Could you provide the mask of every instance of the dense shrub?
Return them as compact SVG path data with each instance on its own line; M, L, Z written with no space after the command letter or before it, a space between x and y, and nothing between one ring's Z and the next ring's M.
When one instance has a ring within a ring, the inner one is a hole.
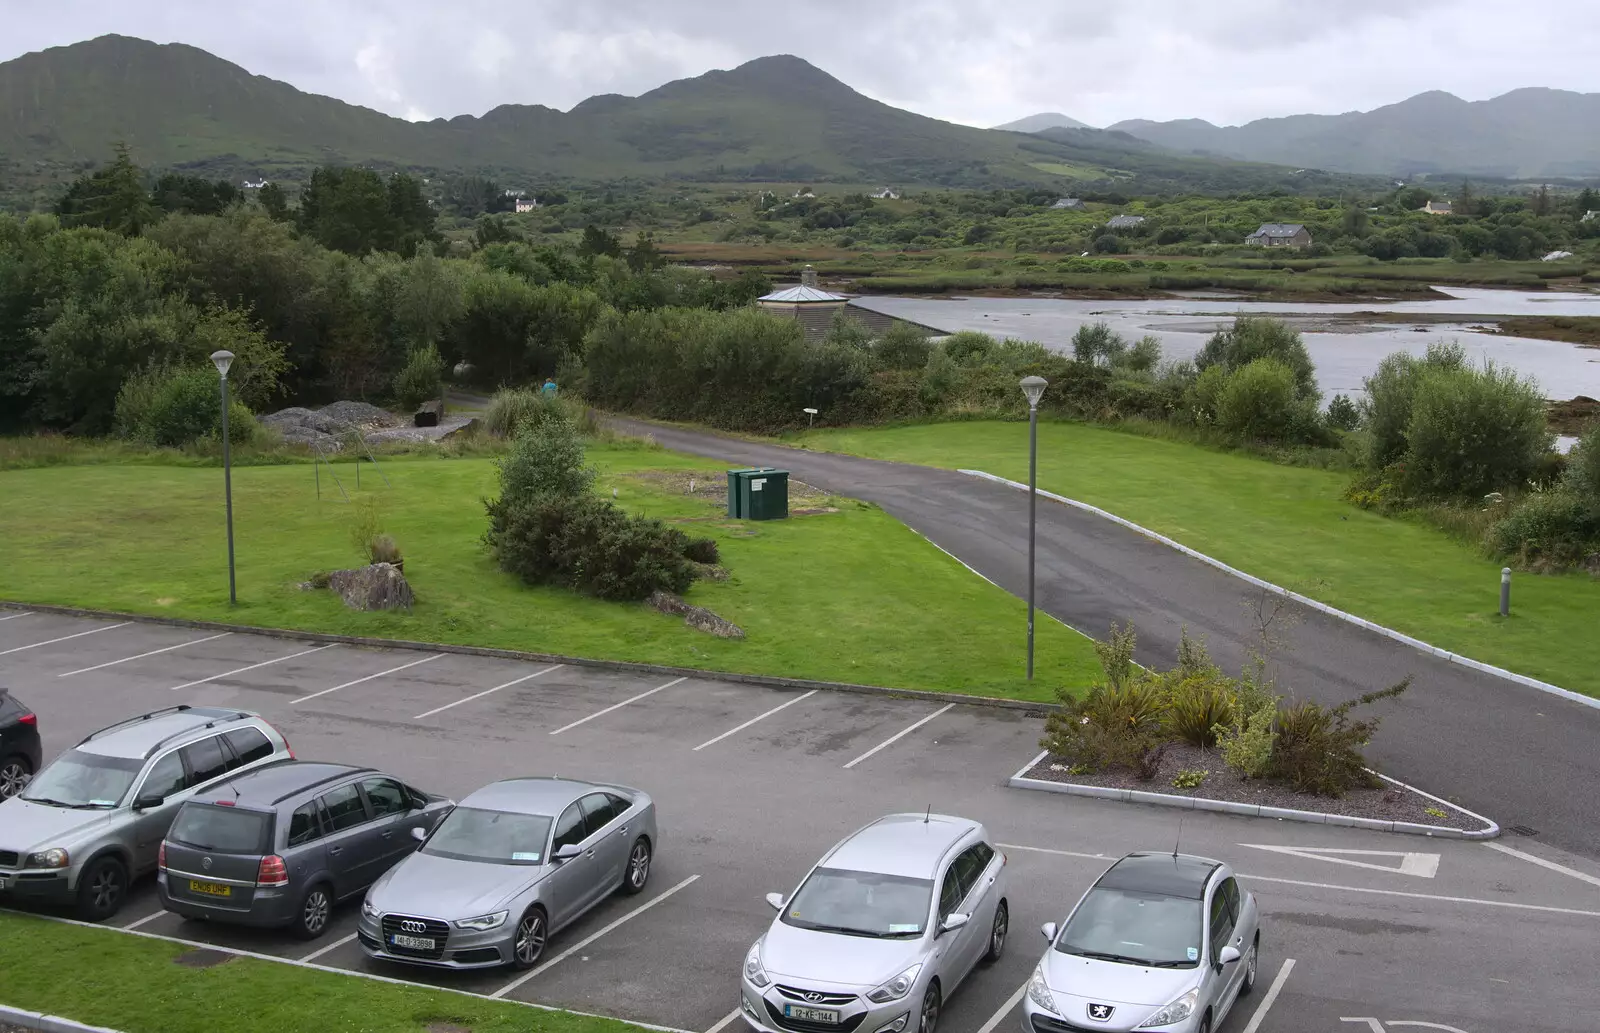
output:
M430 344L425 347L413 350L406 363L395 377L393 389L396 398L402 406L413 408L442 397L443 391L442 369L443 362L435 346Z
M1215 399L1217 427L1226 433L1243 440L1268 442L1308 441L1315 424L1315 402L1297 397L1295 371L1274 356L1254 360L1228 374Z
M694 581L694 569L684 554L684 535L656 520L633 517L606 500L591 495L563 496L549 494L518 500L501 499L489 505L490 526L486 537L500 568L532 585L557 584L611 601L643 600L658 590L682 593Z
M563 410L557 399L545 395L538 390L523 388L506 388L498 391L492 396L484 417L484 427L493 436L508 439L513 438L524 425L539 425L548 414L560 414Z
M1241 315L1235 318L1233 325L1214 334L1195 358L1195 364L1202 373L1209 367L1220 366L1229 371L1236 371L1259 359L1274 358L1291 371L1296 397L1314 399L1318 397L1313 363L1299 332L1282 321L1265 317Z
M1326 421L1329 426L1338 430L1349 431L1355 430L1360 423L1361 416L1359 408L1348 396L1341 393L1334 395L1327 406Z
M134 374L118 394L114 425L126 436L160 446L180 447L209 436L220 436L221 425L220 386L215 370L194 368L171 370L156 369ZM250 441L257 433L257 423L247 407L232 400L229 407L229 438L235 445Z
M1407 435L1417 386L1424 374L1431 371L1448 372L1464 369L1466 365L1466 352L1459 344L1433 343L1422 358L1403 352L1393 353L1383 358L1373 375L1364 379L1366 395L1359 407L1369 438L1369 451L1364 464L1371 470L1380 469L1401 459L1407 451Z
M1393 686L1331 707L1308 701L1279 708L1275 722L1276 739L1268 768L1269 776L1288 782L1298 790L1319 795L1338 797L1351 789L1375 785L1378 781L1366 769L1361 747L1368 743L1379 726L1379 719L1351 720L1349 714L1353 708L1398 696L1408 689L1411 678L1407 678Z
M922 369L927 363L933 347L925 332L910 323L897 322L878 340L874 348L874 354L879 364L888 369Z
M1552 443L1543 399L1534 381L1488 362L1483 367L1427 371L1419 378L1412 398L1411 413L1406 429L1405 478L1407 488L1417 496L1474 497L1498 490L1518 488L1525 485Z
M1080 326L1074 333L1072 338L1073 356L1076 361L1092 364L1114 365L1128 349L1128 343L1105 322L1098 321Z
M1600 505L1567 485L1555 489L1530 493L1519 500L1511 512L1491 526L1484 544L1493 555L1518 561L1521 565L1544 568L1560 568L1582 563L1592 554L1600 551Z
M707 564L716 564L720 562L720 553L718 545L715 539L707 537L703 537L688 540L685 544L683 552L686 558L696 563Z
M590 494L596 472L587 466L583 445L575 428L562 414L556 413L537 422L523 425L509 454L498 462L502 502L520 503L544 496L571 498Z
M1084 697L1076 698L1064 690L1058 694L1063 707L1048 717L1041 746L1075 766L1092 771L1107 768L1139 769L1167 741L1161 726L1166 702L1158 684L1141 676L1131 659L1136 639L1131 627L1124 631L1113 624L1110 639L1094 644L1102 668L1103 680L1095 683Z

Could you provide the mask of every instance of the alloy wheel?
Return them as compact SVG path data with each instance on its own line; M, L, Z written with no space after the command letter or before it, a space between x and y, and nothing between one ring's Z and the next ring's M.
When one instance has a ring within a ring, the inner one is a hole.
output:
M539 911L532 911L523 917L518 926L515 939L514 948L518 962L524 966L531 967L540 957L544 948L546 937L544 916Z
M938 988L931 985L924 996L921 1009L918 1033L935 1033L940 1012L940 1002Z
M123 888L120 874L116 866L108 864L100 867L93 874L90 884L90 894L94 908L100 913L108 914L114 911L120 900Z
M318 887L312 889L307 896L303 907L302 922L305 932L313 937L320 934L326 925L330 910L330 900L325 890Z
M991 961L996 960L1002 955L1008 932L1009 917L1007 907L1003 901L997 911L991 933L988 956Z
M26 765L20 760L13 759L0 766L0 800L8 799L17 794L28 785L31 779L31 775Z
M629 861L628 877L630 888L636 892L643 889L648 878L651 860L650 848L645 841L641 840L634 845Z
M1244 979L1244 985L1247 990L1253 987L1257 977L1258 955L1258 946L1253 943L1248 952L1246 959L1246 971Z

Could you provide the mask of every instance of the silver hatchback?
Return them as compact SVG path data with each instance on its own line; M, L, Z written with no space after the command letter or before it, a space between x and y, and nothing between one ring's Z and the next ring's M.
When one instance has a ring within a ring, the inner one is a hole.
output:
M653 800L639 789L550 778L520 778L497 782L470 793L423 841L419 849L378 879L365 896L358 931L361 946L370 957L448 968L477 968L504 965L529 969L541 959L548 938L617 891L633 894L644 890L659 841Z

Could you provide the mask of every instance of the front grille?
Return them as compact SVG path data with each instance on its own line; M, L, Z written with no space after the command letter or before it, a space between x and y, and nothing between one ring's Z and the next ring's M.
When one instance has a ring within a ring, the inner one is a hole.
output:
M497 962L501 959L499 949L492 947L484 947L457 951L453 955L453 960L463 964L479 964Z
M845 1018L838 1024L792 1019L784 1016L781 1009L768 1001L764 1001L771 1022L780 1028L798 1033L852 1033L865 1017L866 1013L862 1012Z
M1058 1019L1051 1018L1042 1014L1036 1013L1031 1016L1032 1029L1038 1033L1098 1033L1086 1027L1082 1027L1070 1024Z
M845 993L830 993L813 991L776 984L775 989L784 997L797 1003L815 1006L832 1006L847 1005L856 1001L856 995ZM817 993L821 995L815 1000L807 999L810 993Z
M384 950L396 956L438 960L443 956L450 926L443 921L403 915L385 915L382 919L381 926L384 938ZM397 934L431 937L437 946L431 951L419 950L394 945L391 938ZM402 928L402 923L421 923L423 931L410 930Z
M15 868L19 867L20 854L15 851L0 851L0 867Z

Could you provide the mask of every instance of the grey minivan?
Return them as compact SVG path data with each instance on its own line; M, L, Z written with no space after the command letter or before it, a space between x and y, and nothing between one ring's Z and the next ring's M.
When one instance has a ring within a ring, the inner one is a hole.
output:
M312 939L324 933L336 902L359 894L417 847L418 843L454 805L450 799L423 792L375 769L289 759L226 781L182 806L161 846L158 881L163 906L186 917L261 927L285 927L301 938Z

